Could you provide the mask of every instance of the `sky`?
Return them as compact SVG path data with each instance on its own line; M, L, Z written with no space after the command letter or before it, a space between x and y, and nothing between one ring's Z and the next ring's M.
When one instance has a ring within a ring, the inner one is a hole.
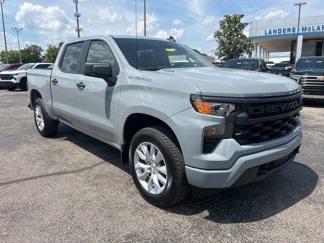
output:
M297 17L297 8L293 6L296 0L147 0L147 20L148 36L166 38L170 35L174 36L178 42L184 43L191 47L209 54L216 48L217 44L213 37L213 32L218 29L218 24L224 15L239 13L245 15L244 22L250 22L263 19L271 21L280 18ZM37 44L45 48L49 44L54 44L76 37L75 27L76 23L74 16L74 5L73 0L5 0L4 7L4 13L8 45L9 49L16 49L18 45L12 27L22 27L21 40L23 46L30 44ZM136 27L135 0L79 0L79 10L81 14L80 20L82 31L81 36L117 34L135 35ZM307 16L324 15L323 0L306 0L308 4L303 8L302 15ZM138 35L143 35L143 0L137 0L137 17ZM0 50L4 49L3 31L0 26Z

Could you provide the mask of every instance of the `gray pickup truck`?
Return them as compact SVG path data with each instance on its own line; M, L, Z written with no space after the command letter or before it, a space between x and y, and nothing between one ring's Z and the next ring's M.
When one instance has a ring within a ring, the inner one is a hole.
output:
M270 174L281 169L295 158L301 144L302 132L299 113L302 108L301 89L295 81L287 78L257 72L215 68L191 49L181 44L158 39L121 36L101 36L67 42L62 47L52 70L33 70L28 75L30 106L34 112L34 118L37 130L44 137L54 136L60 122L111 145L121 151L123 162L129 162L131 172L134 182L141 194L148 202L161 207L168 207L184 199L192 188L228 188L263 179Z

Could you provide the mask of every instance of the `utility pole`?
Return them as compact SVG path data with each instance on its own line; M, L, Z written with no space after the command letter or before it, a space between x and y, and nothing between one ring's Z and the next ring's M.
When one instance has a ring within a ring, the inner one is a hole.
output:
M75 4L75 15L77 23L76 31L78 36L79 39L80 37L80 33L82 30L80 27L79 19L81 15L79 12L78 7L78 0L73 0L73 1Z
M20 63L22 63L21 53L20 42L20 37L19 35L22 30L22 28L20 28L14 27L13 30L16 34L17 35L17 39L18 45L19 55Z
M304 5L306 5L306 2L298 2L293 5L298 6L298 15L297 32L297 43L296 50L295 63L297 62L302 55L303 41L303 35L300 35L300 25L301 11L301 7Z
M300 3L296 3L293 5L298 6L299 10L298 11L298 19L297 30L297 34L299 33L300 29L300 22L301 12L301 8L302 6L308 4L305 2L298 2Z
M6 0L0 0L1 10L2 20L3 30L3 34L5 47L6 57L6 61L8 65L9 62L8 51L7 44L6 35L5 24L4 20L3 5L5 1Z
M146 20L147 22L146 17L146 7L147 9L146 4L146 0L144 0L144 36L148 35L147 34L146 25Z

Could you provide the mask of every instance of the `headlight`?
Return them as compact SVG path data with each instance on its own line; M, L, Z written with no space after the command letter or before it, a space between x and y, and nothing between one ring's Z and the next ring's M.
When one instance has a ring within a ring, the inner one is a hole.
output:
M192 95L191 98L191 102L193 107L197 112L202 114L218 116L227 117L233 112L235 111L235 105L230 103L216 102L203 99L201 96L197 95Z

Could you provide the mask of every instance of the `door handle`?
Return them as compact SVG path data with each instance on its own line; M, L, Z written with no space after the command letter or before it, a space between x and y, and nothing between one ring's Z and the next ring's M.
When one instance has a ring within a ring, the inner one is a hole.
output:
M58 81L57 79L53 79L52 81L53 85L55 85L59 82Z
M82 82L80 82L76 84L79 89L83 89L87 86Z

